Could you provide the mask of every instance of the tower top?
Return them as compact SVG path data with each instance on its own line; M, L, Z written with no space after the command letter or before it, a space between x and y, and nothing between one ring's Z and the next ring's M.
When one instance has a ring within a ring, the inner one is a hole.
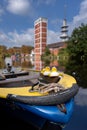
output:
M67 28L68 27L67 22L67 20L65 18L63 21L63 24L61 28Z
M40 22L46 22L46 24L48 20L46 19L48 18L41 17L37 19L34 23L34 25L35 25Z
M68 40L68 36L67 31L68 33L68 27L66 17L66 11L67 5L65 3L64 8L64 17L63 22L61 28L61 33L60 37L63 41L67 41Z
M67 22L65 18L63 21L63 24L61 28L61 33L60 38L64 41L66 41L68 38L68 33L67 35L68 29L67 30L68 27Z
M67 5L65 3L64 8L64 19L66 19L66 13Z

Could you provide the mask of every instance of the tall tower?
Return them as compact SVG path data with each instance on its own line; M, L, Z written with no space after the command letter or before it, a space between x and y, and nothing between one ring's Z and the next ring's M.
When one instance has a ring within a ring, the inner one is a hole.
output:
M45 18L40 17L40 18L35 21L34 23L34 27L35 33L34 31L35 35L34 42L34 46L35 60L35 69L37 70L41 70L43 67L43 62L41 60L41 55L43 54L46 47L47 39L47 19Z
M68 33L68 28L66 19L64 19L63 22L63 24L61 28L61 33L60 38L64 41L68 40L68 36L67 31Z
M67 5L65 3L64 8L64 14L63 25L61 27L61 33L60 37L63 41L67 41L68 39L68 27L66 17L66 13Z

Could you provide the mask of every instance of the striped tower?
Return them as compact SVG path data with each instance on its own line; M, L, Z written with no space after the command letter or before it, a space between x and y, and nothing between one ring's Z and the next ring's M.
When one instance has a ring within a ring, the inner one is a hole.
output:
M35 21L34 24L34 32L35 30L34 35L35 33L34 42L34 46L35 60L35 70L41 70L43 67L43 62L41 60L41 55L43 54L46 47L47 39L47 19L45 18L40 17L40 18Z
M60 37L63 41L67 41L68 40L68 36L67 31L68 33L68 27L66 19L64 19L63 22L63 24L61 28L61 33Z

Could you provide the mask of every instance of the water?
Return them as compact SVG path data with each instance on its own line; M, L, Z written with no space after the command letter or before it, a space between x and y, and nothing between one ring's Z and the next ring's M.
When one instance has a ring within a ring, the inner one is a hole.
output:
M63 130L87 130L87 89L84 89L80 88L78 93L75 98L75 105L73 114L71 118L71 119L67 125Z
M75 102L74 111L72 116L69 122L63 130L87 130L87 89L84 89L80 88L78 93L75 98ZM3 129L6 127L7 129L11 130L15 129L19 129L30 130L28 129L38 130L38 129L32 126L21 120L14 118L10 117L10 115L8 116L5 112L4 115L1 116L1 112L0 114L0 118L2 121L0 124L0 128ZM59 130L55 125L53 129L53 127L50 127L50 130ZM47 129L49 128L45 129L43 130L49 130ZM0 109L1 111L1 107ZM4 126L3 124L4 122Z

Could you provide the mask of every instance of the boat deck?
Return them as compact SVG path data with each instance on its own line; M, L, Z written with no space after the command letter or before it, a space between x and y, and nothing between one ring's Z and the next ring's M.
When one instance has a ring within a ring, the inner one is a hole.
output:
M34 75L30 75L22 76L18 76L15 78L11 78L5 79L0 81L0 87L18 87L25 86L32 85L38 81L39 75L40 74L36 74Z
M2 75L4 75L6 79L11 78L16 78L18 76L22 76L29 75L29 72L25 71L21 72L11 73L6 73Z

